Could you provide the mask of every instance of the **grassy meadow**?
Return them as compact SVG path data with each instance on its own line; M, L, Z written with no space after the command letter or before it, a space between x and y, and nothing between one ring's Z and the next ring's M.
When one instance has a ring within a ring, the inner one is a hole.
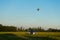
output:
M29 32L0 32L0 40L60 40L60 32L36 32L35 34L31 35L30 36Z

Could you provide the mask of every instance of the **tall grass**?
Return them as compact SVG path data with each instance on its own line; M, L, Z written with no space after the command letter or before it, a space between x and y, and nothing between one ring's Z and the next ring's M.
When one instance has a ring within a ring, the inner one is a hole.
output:
M41 38L45 38L45 36L47 40L47 38L51 38L55 39L60 40L60 32L37 32L33 35L30 35L29 32L0 32L0 34L13 34L19 37L25 38L29 39L28 38L32 39L30 38L34 39L35 37L37 39Z

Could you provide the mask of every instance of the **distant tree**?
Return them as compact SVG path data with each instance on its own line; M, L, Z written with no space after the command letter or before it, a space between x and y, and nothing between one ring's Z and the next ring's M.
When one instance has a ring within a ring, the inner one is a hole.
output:
M2 27L2 24L0 24L0 27Z
M46 31L51 32L60 32L60 30L51 28L50 28Z
M42 29L44 28L39 27L35 28L31 28L25 29L21 27L17 29L17 27L13 26L5 26L1 24L0 25L0 32L10 32L21 31L27 31L28 32L32 30L32 31L37 32L60 32L60 29L56 29L50 28L47 30Z

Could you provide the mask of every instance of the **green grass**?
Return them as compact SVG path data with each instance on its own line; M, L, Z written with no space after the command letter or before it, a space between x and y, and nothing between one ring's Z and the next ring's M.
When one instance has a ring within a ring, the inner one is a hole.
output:
M32 35L28 34L28 32L0 32L0 40L60 40L60 32L36 32L36 34Z

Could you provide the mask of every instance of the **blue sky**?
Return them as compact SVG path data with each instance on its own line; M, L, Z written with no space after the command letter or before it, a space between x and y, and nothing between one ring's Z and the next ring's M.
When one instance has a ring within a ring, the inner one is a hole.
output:
M44 28L59 28L60 30L60 0L0 0L0 24L7 25L11 25L20 26L24 26L29 27L34 26L32 27L40 26ZM35 10L38 8L40 8L40 11Z

